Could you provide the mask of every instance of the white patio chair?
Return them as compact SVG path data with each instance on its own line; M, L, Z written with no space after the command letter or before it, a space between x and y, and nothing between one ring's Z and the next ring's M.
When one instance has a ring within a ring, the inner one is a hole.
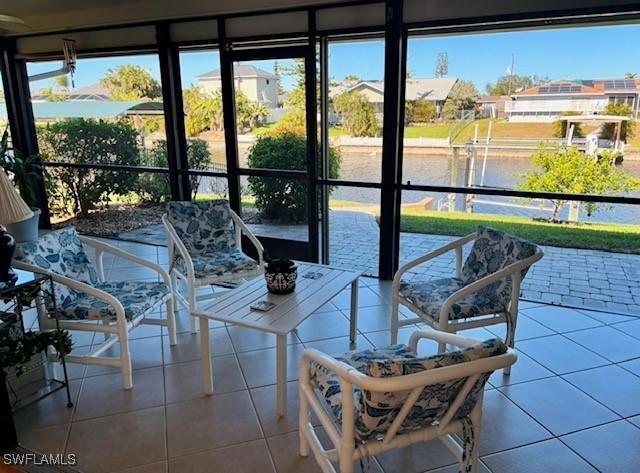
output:
M68 330L104 333L104 341L97 346L95 340L90 352L82 355L72 353L64 358L68 362L112 366L121 368L124 390L133 388L131 358L129 348L129 331L141 324L168 326L170 345L176 345L176 331L169 275L160 266L95 239L79 236L73 226L42 235L37 241L18 244L17 258L12 263L19 268L49 275L54 282L54 294L47 294L40 298L37 304L40 329L55 329L55 320L51 316L54 300L60 328ZM152 270L159 274L164 282L130 281L106 281L104 275L103 256L105 252ZM146 318L163 303L166 304L166 319ZM84 250L84 245L94 247L96 254L95 268L91 263ZM105 352L116 343L119 343L119 357L104 356Z
M323 473L336 473L334 463L338 463L340 473L351 473L354 469L354 462L391 450L438 438L458 457L461 472L475 473L478 461L478 450L484 387L492 371L512 365L518 359L515 351L509 348L498 338L483 342L437 331L416 331L411 337L409 345L395 345L378 349L349 352L339 357L328 356L314 349L306 349L303 353L299 374L299 393L300 401L299 424L300 456L307 456L311 451ZM417 356L417 343L423 338L458 346L460 350L428 357ZM334 448L325 449L319 440L310 418L310 410L316 415ZM457 434L461 441L454 439Z
M198 301L209 299L220 295L215 293L197 295L198 288L204 286L232 287L230 282L256 276L264 271L264 248L255 236L223 199L212 201L173 201L168 203L167 211L162 220L167 233L171 280L174 297L174 304L181 303L191 311L196 310ZM255 248L258 255L258 263L241 251L241 234L246 235ZM187 293L186 298L180 293L178 283L185 282ZM196 318L191 316L191 328L193 333L197 332Z
M506 343L509 347L514 348L521 282L530 267L544 256L542 250L535 245L498 230L480 226L478 231L450 243L401 267L393 278L392 293L391 344L396 343L399 327L424 322L441 331L455 333L462 330L506 322ZM402 279L403 275L412 268L455 249L456 261L456 277L422 281L406 281ZM399 304L406 306L419 317L399 319ZM473 241L473 247L463 266L462 261L463 245ZM445 344L440 344L440 352L445 350ZM511 371L507 367L505 375Z

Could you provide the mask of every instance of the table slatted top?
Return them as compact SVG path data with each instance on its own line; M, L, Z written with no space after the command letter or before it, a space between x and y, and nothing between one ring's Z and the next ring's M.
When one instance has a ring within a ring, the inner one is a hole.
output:
M264 277L260 276L226 292L218 298L208 303L204 303L200 309L191 313L195 316L248 327L275 334L288 334L309 316L361 276L362 272L308 263L298 263L298 274L295 292L285 295L276 295L268 292ZM274 303L275 307L265 312L254 310L250 306L262 300ZM314 272L323 274L317 279L305 278L304 274Z

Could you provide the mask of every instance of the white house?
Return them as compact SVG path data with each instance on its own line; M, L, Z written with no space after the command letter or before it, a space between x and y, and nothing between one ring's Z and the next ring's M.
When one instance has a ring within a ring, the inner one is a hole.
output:
M422 78L418 79L407 79L406 84L406 101L428 101L433 103L439 112L441 106L443 105L457 80L456 78ZM384 81L379 80L375 81L368 81L362 80L353 82L344 82L330 87L329 94L331 98L345 92L357 91L365 95L370 103L374 104L378 113L382 113L384 100Z
M552 122L558 119L563 112L575 112L580 115L600 115L609 103L625 103L629 105L637 117L639 108L640 81L633 79L612 79L610 80L570 80L555 81L526 89L511 96L512 100L506 102L505 111L510 122Z
M272 109L278 107L278 76L251 65L237 64L234 67L234 79L235 89L243 92L251 103L261 103ZM217 69L197 76L199 85L206 91L214 94L221 86L220 69Z

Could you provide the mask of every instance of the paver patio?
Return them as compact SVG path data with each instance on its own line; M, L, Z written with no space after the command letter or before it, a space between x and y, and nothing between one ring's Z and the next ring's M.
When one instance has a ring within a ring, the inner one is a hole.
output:
M640 255L625 254L594 250L542 246L546 256L529 272L522 285L522 298L527 300L588 309L640 314ZM334 265L359 269L370 275L377 275L379 256L379 228L374 216L366 212L351 210L332 210L330 216L330 262ZM436 249L456 238L450 236L408 233L402 232L400 238L400 265ZM307 240L307 228L303 225L261 225L249 224L253 231L258 235L297 240ZM411 273L414 278L450 277L454 269L454 253L449 253L428 264L417 267ZM119 235L123 239L159 245L166 245L166 237L162 225L154 225Z

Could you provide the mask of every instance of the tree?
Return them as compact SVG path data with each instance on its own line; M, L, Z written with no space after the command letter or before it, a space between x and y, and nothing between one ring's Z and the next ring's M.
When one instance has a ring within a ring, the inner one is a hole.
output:
M556 120L553 125L553 133L555 137L562 138L566 138L567 134L567 120ZM574 123L573 137L584 137L584 133L581 127L581 123ZM561 112L561 116L571 116L580 115L580 112L570 111Z
M435 106L432 102L422 100L418 101L406 101L406 118L409 123L423 123L431 121L436 117L437 111Z
M281 67L281 71L286 75L293 76L296 82L295 86L287 95L285 101L285 106L287 113L282 117L280 121L287 126L300 127L304 127L306 122L306 92L305 87L306 79L304 59L295 59L292 66L288 67Z
M528 76L522 76L515 74L508 74L498 78L495 84L490 83L486 85L486 91L488 95L495 95L499 96L506 95L510 95L514 93L549 81L548 77L536 76L538 75Z
M440 52L437 56L435 70L433 75L437 78L442 78L447 76L448 72L448 54L445 52Z
M253 130L258 126L261 121L268 117L270 112L268 107L264 104L258 103L251 103L248 107L247 112L247 116L248 120L249 128Z
M69 79L67 75L60 75L62 76L57 76L53 79L55 85L57 89L62 90L67 90L69 86Z
M640 178L635 178L627 173L618 169L615 165L616 153L604 153L597 158L586 156L574 146L559 146L549 149L541 146L533 157L533 164L540 169L523 174L524 182L518 185L516 189L525 191L578 194L594 194L599 195L615 193L619 194L628 192L640 187ZM563 205L567 203L567 199L550 199L553 206L551 221L558 222L558 214ZM589 215L596 209L599 204L593 203L587 203L587 211Z
M139 193L144 201L156 203L166 202L171 199L171 192L168 174L152 173L143 173L139 175L138 184ZM208 148L206 141L199 139L189 139L187 142L187 156L189 169L194 170L198 170L207 169L211 162L211 154ZM142 152L141 166L168 168L166 140L159 140L154 143L152 148ZM202 176L192 175L189 177L192 194L192 199L196 199Z
M68 95L67 90L57 91L52 87L43 87L37 92L44 97L46 101L51 102L60 102L68 100Z
M357 75L353 74L349 74L344 77L344 82L359 82L360 80L360 79Z
M479 93L474 83L469 81L458 79L452 88L443 107L443 115L445 119L453 119L458 117L458 115L461 110L469 110L474 108L479 97Z
M152 77L149 71L137 65L131 64L125 64L113 69L109 69L105 75L101 80L101 84L105 87L110 90L113 100L132 101L143 99L156 99L162 95L160 83Z
M248 180L249 190L255 198L255 204L263 218L281 223L303 223L307 221L308 203L308 190L306 181L280 178L249 176ZM307 146L304 128L289 126L278 123L275 127L260 135L249 151L248 158L248 163L251 168L281 169L294 170L306 170L308 157L307 152ZM339 151L330 145L329 150L329 177L334 179L339 177L340 161Z
M633 113L630 106L624 103L614 104L616 103L609 103L602 112L603 115L610 115L632 117ZM629 141L635 134L635 120L629 120L621 123L621 131L620 138L624 141ZM611 140L616 140L616 124L610 123L605 123L602 127L601 137Z
M368 100L364 94L356 91L345 92L337 96L333 99L333 106L335 111L341 116L342 122L342 126L350 135L355 137L376 136L380 135L380 127L376 115L375 108Z
M192 113L194 114L193 120L199 121L200 125L200 132L207 128L212 131L221 131L223 128L223 117L222 96L221 89L217 89L213 95L203 92L198 95L196 101L193 105ZM242 94L242 92L238 90L237 94Z
M42 161L100 165L113 165L134 166L139 165L138 134L132 126L125 122L109 122L101 120L70 118L38 128L38 140ZM136 188L138 176L134 173L97 169L55 167L47 171L47 183L55 205L60 210L68 211L86 217L92 209L112 195L124 195Z

